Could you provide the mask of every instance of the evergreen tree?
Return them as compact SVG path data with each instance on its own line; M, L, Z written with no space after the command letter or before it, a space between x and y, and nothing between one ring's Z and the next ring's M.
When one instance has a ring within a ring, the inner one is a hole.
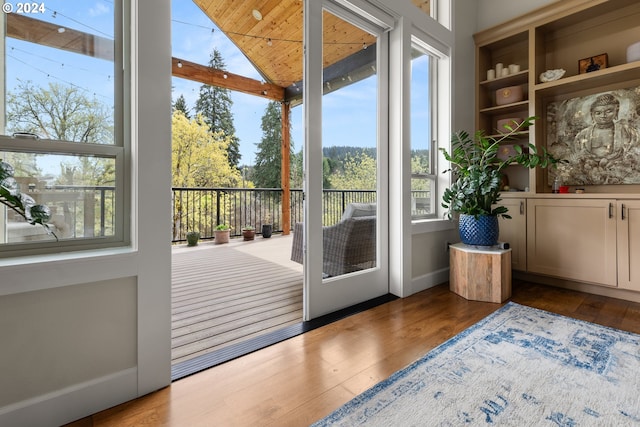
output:
M263 134L261 141L257 146L256 160L252 176L253 181L258 188L281 188L281 163L282 127L281 110L279 102L271 101L267 106L261 122L261 127ZM293 143L291 143L290 152L290 156L293 156Z
M187 105L186 101L182 93L174 103L173 106L173 110L176 111L181 111L187 119L190 119L189 109Z
M209 126L210 130L215 134L222 134L229 143L227 150L228 154L228 159L230 166L237 167L239 163L241 156L239 149L239 139L235 134L236 131L233 122L233 116L231 112L231 107L233 103L230 90L205 84L201 86L198 99L195 108L196 113L201 115ZM216 69L225 70L225 64L219 51L215 48L210 57L209 66Z

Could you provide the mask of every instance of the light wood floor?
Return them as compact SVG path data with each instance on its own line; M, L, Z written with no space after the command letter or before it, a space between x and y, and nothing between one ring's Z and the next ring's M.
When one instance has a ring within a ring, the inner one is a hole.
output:
M98 426L305 426L323 417L358 394L420 357L430 350L497 309L501 305L469 301L449 292L447 285L442 285L406 298L393 301L173 383L170 387L71 424L75 427ZM519 303L640 334L640 304L549 287L524 283L514 283L512 300Z
M228 244L216 245L211 242L202 242L196 247L181 245L172 247L172 365L178 364L242 341L302 322L302 290L303 274L301 265L290 260L292 236L274 235L268 239L258 237L253 241L243 242L241 238L233 239Z

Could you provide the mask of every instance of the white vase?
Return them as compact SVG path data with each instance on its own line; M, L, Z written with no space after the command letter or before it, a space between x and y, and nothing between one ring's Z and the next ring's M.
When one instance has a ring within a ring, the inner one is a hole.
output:
M627 50L627 63L632 62L640 60L640 41L629 46Z

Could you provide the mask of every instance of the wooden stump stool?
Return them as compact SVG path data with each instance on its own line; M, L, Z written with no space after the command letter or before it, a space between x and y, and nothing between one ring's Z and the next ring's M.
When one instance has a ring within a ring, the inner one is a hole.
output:
M471 300L497 303L501 303L510 298L512 281L511 268L511 249L485 248L470 246L460 243L450 245L450 290L466 299Z

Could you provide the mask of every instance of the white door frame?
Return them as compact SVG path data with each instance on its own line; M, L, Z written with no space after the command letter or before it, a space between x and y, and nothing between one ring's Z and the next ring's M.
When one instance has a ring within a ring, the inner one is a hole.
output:
M389 21L388 16L382 15L382 19L371 20L369 15L356 5L342 1L340 5L329 0L304 0L304 121L305 125L304 158L305 179L304 232L305 251L304 258L304 321L389 293L388 218L388 62L389 53L388 36L381 25ZM377 160L378 168L377 193L377 267L365 271L323 280L322 233L322 196L323 192L322 169L322 121L323 67L322 54L323 32L322 17L324 9L373 33L378 35L377 50L378 99ZM352 17L350 12L359 14Z

